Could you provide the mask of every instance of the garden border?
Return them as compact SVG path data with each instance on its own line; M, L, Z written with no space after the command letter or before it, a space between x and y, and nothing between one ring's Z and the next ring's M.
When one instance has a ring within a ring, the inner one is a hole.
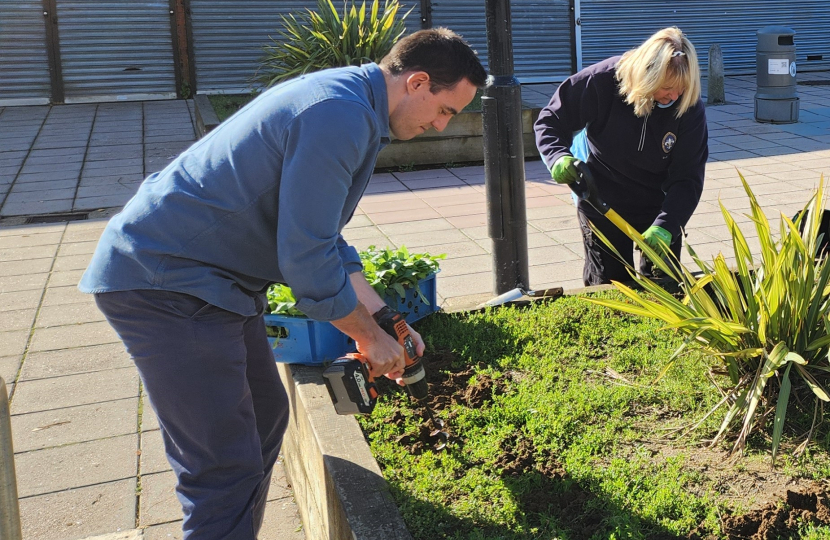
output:
M285 471L293 491L307 539L322 540L375 540L379 538L395 540L412 540L380 469L371 452L362 430L354 417L337 415L322 378L323 367L278 363L278 368L289 397L291 412L283 444ZM455 306L454 312L470 311L493 295L476 295L467 297L463 305ZM614 289L611 284L563 291L565 296ZM521 304L546 300L540 299L511 302Z

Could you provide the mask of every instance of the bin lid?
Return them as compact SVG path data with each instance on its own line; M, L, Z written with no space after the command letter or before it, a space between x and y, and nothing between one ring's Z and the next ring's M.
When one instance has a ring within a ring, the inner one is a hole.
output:
M761 28L757 32L757 44L759 50L770 51L794 51L795 47L792 38L796 33L792 28L781 26L772 25Z
M757 34L772 34L795 35L796 33L794 29L784 26L771 25L762 28L757 31Z

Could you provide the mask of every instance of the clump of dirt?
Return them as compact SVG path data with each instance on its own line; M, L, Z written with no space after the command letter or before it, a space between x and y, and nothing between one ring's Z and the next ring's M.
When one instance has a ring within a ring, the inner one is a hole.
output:
M414 455L419 455L428 450L432 450L439 444L443 442L443 438L437 435L434 430L425 423L422 423L419 427L419 431L417 435L403 435L397 438L396 442L406 448L408 452Z
M830 503L826 487L814 481L809 487L798 491L788 490L783 500L769 503L760 508L739 516L725 517L722 524L724 532L729 540L747 539L752 540L773 540L794 538L798 527L806 522L821 525L830 524Z
M476 366L468 364L461 367L456 367L456 358L450 351L438 351L424 357L430 392L430 406L436 410L442 410L453 404L462 404L471 408L479 408L486 402L492 400L493 396L504 393L510 374L500 379L495 379L485 374L478 375L475 384L470 385L469 381L475 374Z
M458 368L456 357L450 351L437 351L424 356L426 374L429 387L428 405L434 412L439 413L454 404L462 404L471 408L479 408L494 396L504 392L506 387L506 380L497 380L485 374L477 377L475 384L470 385L469 381L475 374L475 366L468 364ZM410 434L401 436L396 441L414 455L418 455L437 446L446 441L426 419L426 414L422 412L425 421L419 426L419 431L417 435ZM395 384L384 380L379 380L379 389L383 392L391 392ZM402 423L404 419L400 412L385 421L397 424Z
M531 440L524 438L504 440L501 445L502 453L494 460L494 467L502 477L508 480L529 475L535 476L532 489L523 490L519 499L519 504L526 516L533 521L538 516L555 515L561 524L570 530L574 538L589 538L598 531L605 517L599 509L601 505L591 504L594 497L591 493L569 478L563 466L548 453L538 451Z

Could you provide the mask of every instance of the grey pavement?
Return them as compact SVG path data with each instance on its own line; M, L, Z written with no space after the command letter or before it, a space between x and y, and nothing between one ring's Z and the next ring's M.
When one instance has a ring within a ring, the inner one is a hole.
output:
M144 176L161 168L194 139L192 105L185 101L157 102L0 108L0 372L9 389L24 537L28 539L72 540L111 533L142 530L144 539L180 538L180 509L173 493L174 477L163 455L157 423L148 407L135 369L90 297L74 288L108 219L128 199ZM821 176L830 170L830 73L808 73L799 79L825 81L825 85L799 85L801 122L787 125L757 124L753 119L754 77L727 77L727 105L709 107L710 153L703 198L689 225L688 241L704 258L731 251L719 201L745 223L748 204L737 173L742 172L769 216L792 215L806 203ZM492 295L491 247L487 232L483 166L473 166L375 174L344 237L357 247L405 245L411 250L448 254L437 281L440 304L449 310L470 307ZM581 287L582 246L569 190L554 184L539 160L526 161L526 191L531 288L562 286L568 289ZM262 539L298 539L304 536L288 484L279 466L271 488ZM546 104L553 85L524 86L523 101ZM47 222L57 213L89 213L84 220Z

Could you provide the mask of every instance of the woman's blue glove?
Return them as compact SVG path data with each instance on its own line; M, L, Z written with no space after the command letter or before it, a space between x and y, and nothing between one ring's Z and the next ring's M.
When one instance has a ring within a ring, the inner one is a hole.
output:
M643 233L643 237L646 243L653 249L659 253L661 252L660 245L663 249L668 250L672 240L672 236L670 232L659 226L652 225Z

